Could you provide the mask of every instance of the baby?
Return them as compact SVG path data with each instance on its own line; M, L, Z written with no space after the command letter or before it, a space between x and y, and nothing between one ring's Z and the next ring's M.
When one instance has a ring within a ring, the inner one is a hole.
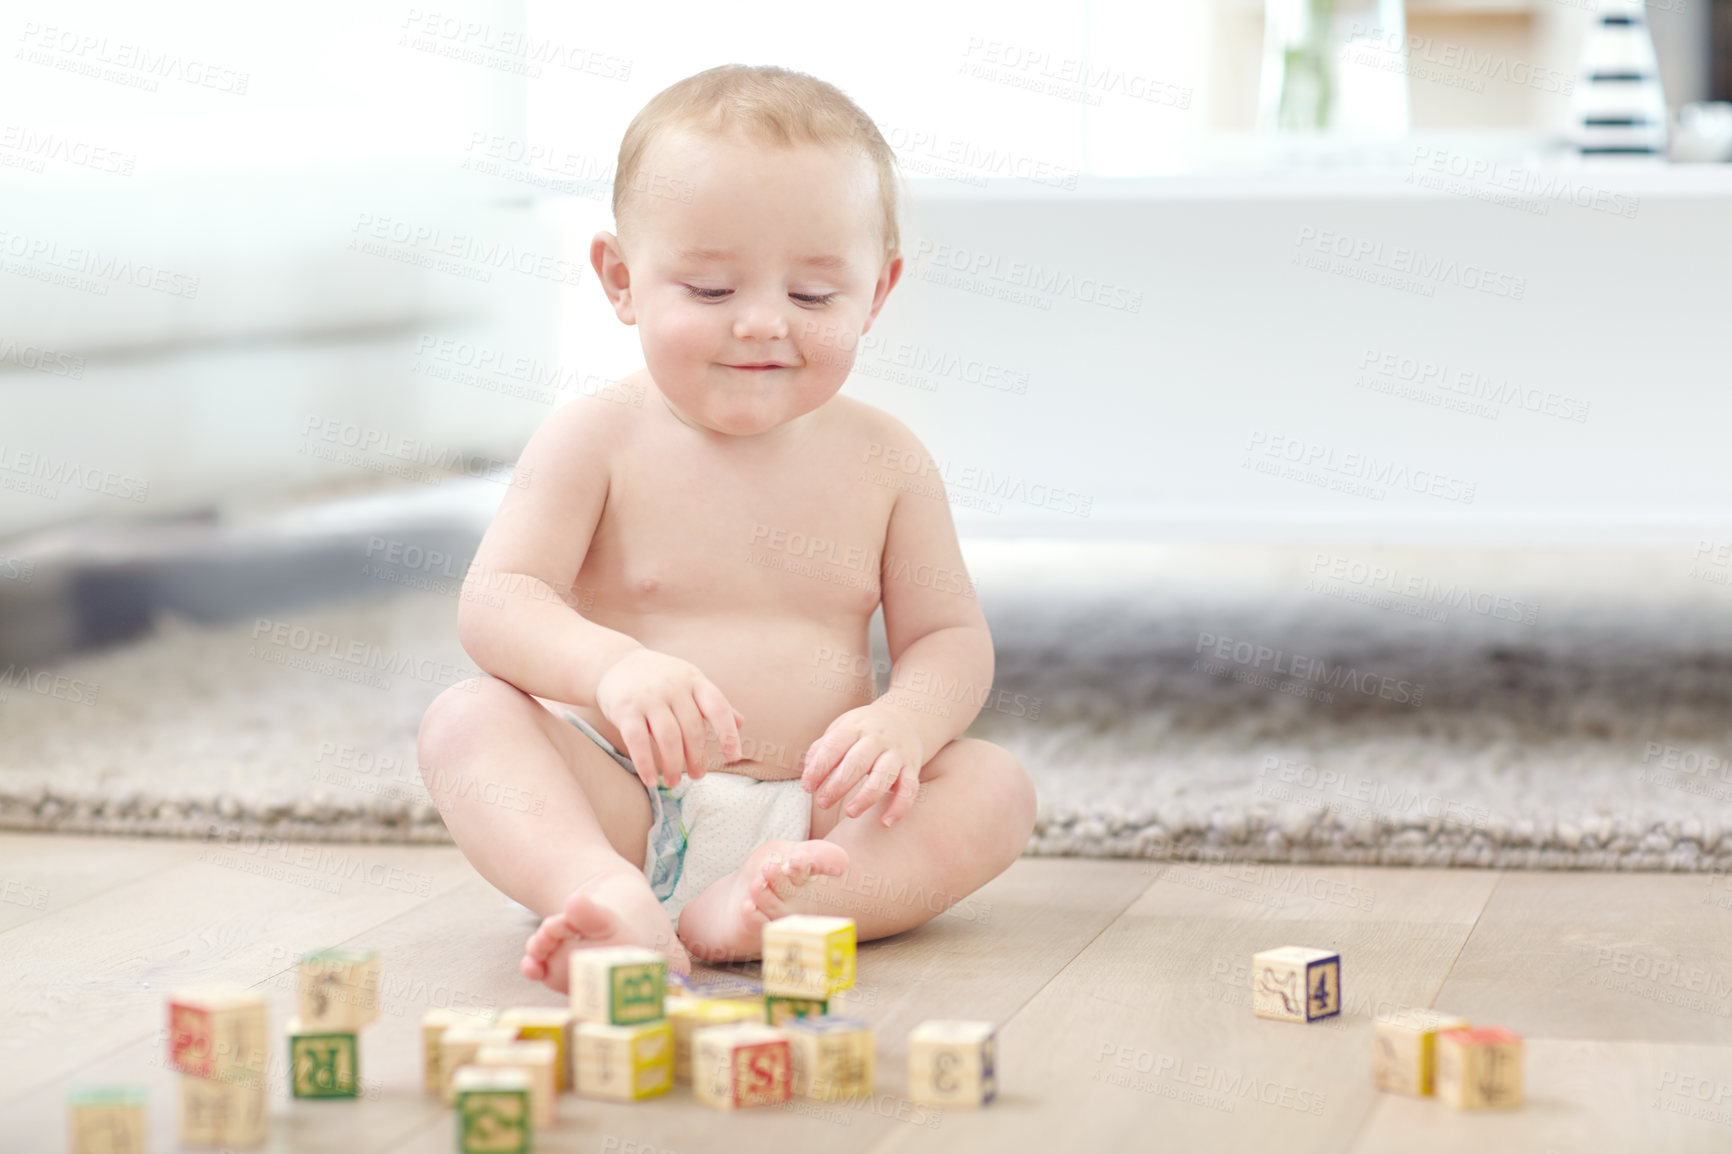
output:
M870 119L833 85L781 68L722 66L685 79L652 98L626 130L612 193L617 234L597 233L589 256L616 316L640 330L645 362L608 400L593 396L558 408L528 442L518 466L530 482L509 488L473 562L458 619L461 642L488 677L450 688L428 708L418 737L422 773L459 847L484 878L545 919L527 941L522 972L563 992L571 949L633 943L666 952L670 966L756 957L765 921L798 912L853 917L863 941L917 927L1004 871L1025 847L1035 818L1035 793L1023 767L1000 746L960 737L993 680L994 652L930 458L912 432L885 412L840 394L858 345L901 275L895 158ZM877 697L867 629L882 602L891 690ZM527 809L496 804L503 790L506 785L541 802ZM902 462L923 463L915 485Z

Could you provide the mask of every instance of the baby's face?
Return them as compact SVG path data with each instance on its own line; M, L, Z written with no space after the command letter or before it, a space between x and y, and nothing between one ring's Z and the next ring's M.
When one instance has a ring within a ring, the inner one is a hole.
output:
M622 322L638 324L648 372L684 422L736 437L764 433L816 409L839 390L851 369L858 337L867 330L901 269L900 254L885 255L877 230L880 213L874 169L868 159L812 145L780 149L680 132L658 139L647 148L639 174L637 208L625 230L624 249L610 233L597 235L591 256ZM656 191L693 189L689 202Z

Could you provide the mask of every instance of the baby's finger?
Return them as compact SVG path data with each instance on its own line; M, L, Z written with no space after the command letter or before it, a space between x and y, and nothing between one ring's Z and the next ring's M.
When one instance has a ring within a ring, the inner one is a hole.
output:
M802 787L815 794L834 769L846 745L833 739L827 730L823 735L808 748L801 777Z
M843 811L847 817L854 818L867 811L887 794L890 788L897 780L902 767L902 759L892 751L886 750L874 763L860 786Z
M883 823L887 828L897 823L910 811L918 795L919 781L917 774L905 771L896 781L893 797L883 816Z
M718 689L711 685L700 686L694 695L695 702L702 716L707 719L716 731L723 761L739 760L741 754L741 746L738 728L738 712L731 707Z
M683 760L686 773L695 778L703 776L706 766L708 738L705 731L703 717L693 701L688 699L674 703L673 707L680 729L684 749Z
M680 768L684 761L683 740L678 720L670 709L664 707L647 717L656 750L660 754L661 780L669 788L675 787L680 779Z
M828 808L838 802L849 793L877 759L881 751L877 745L861 738L845 755L816 796L816 803L822 808Z
M628 757L646 788L655 789L655 763L649 727L643 716L634 716L617 725L625 744Z

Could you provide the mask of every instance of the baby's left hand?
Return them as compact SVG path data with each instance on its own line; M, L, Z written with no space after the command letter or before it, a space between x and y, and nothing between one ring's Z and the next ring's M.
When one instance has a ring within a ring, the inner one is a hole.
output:
M851 709L834 719L821 738L809 747L801 780L803 788L815 794L815 804L825 809L837 803L864 777L863 784L842 812L848 817L858 817L887 795L895 794L882 819L884 826L895 825L911 808L918 790L920 770L925 760L917 733L905 719L874 704Z

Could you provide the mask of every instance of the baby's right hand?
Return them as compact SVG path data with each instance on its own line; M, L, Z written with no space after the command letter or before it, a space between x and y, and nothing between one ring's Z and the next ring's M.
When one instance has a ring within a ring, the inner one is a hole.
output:
M695 780L705 775L708 737L703 722L708 719L718 736L724 761L739 759L742 750L737 726L745 720L717 688L693 663L646 648L636 649L609 667L596 685L597 708L618 728L630 759L647 788L655 788L658 752L664 785L670 788L679 783L682 770Z

